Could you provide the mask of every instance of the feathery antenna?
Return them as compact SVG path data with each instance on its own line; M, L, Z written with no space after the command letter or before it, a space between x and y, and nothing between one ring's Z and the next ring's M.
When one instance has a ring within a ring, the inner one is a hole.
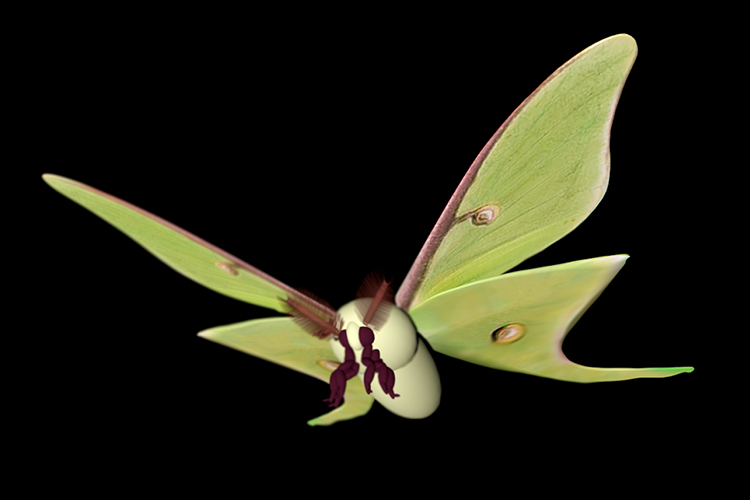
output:
M332 335L338 335L340 331L340 320L337 316L332 318L322 310L315 307L311 304L304 304L300 301L289 297L286 299L278 298L288 306L286 313L292 317L294 322L307 332L320 339L324 339ZM298 288L297 291L304 295L325 306L331 308L328 303L308 291Z
M391 285L392 281L386 281L382 273L376 271L367 275L357 291L356 298L367 298L371 297L374 298L366 310L363 304L358 304L358 309L363 318L363 324L379 329L384 325L387 320L393 305L394 292Z

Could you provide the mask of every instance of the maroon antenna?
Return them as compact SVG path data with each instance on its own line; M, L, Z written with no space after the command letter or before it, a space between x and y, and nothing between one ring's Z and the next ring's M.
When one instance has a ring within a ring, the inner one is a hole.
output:
M371 297L374 298L366 310L364 304L358 304L358 309L363 318L363 324L372 326L377 329L381 328L387 320L393 305L394 292L391 285L392 282L386 280L381 272L372 272L365 277L356 294L356 298L367 298Z
M338 317L332 317L325 311L315 307L312 303L304 304L295 298L289 297L286 299L281 299L288 307L286 312L291 316L294 322L307 332L320 339L324 339L332 335L338 335L340 331L340 321ZM301 294L326 307L332 309L326 301L303 289L296 289Z

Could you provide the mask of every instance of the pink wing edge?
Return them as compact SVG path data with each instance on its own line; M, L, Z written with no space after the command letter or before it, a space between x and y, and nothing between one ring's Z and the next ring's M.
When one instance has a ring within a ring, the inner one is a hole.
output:
M396 305L407 312L412 306L413 297L419 285L422 281L432 256L456 220L456 210L468 190L489 153L504 131L539 92L567 68L590 50L604 42L621 35L615 35L598 42L588 47L567 61L542 82L511 114L502 124L485 145L470 166L439 218L422 247L399 289L395 299ZM609 137L616 107L624 85L623 80L615 97L608 117L607 138ZM606 157L606 169L610 166Z

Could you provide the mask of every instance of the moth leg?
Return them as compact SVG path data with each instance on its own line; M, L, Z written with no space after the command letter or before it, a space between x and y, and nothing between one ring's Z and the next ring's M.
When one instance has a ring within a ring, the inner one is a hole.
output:
M362 362L367 366L364 376L364 384L367 395L372 393L371 386L372 381L374 377L375 371L375 366L374 362L369 359L362 358Z
M329 382L331 390L331 393L329 398L322 400L325 402L330 402L329 407L338 407L341 403L346 386L346 381L356 375L359 369L359 364L351 360L345 362L337 367L332 373Z
M344 390L346 380L342 371L336 369L331 375L329 385L330 383L330 397L322 401L326 402L330 402L329 407L337 407L340 405Z
M399 394L395 394L393 388L395 384L395 374L393 370L386 365L380 357L380 353L378 349L372 351L371 359L374 365L374 369L378 374L378 379L382 389L387 394L393 399L400 396Z
M360 327L359 334L360 342L363 347L363 351L361 355L361 362L367 367L364 376L363 380L366 392L368 394L372 394L371 385L376 369L374 361L372 358L373 353L372 344L374 340L374 334L371 328L365 327Z

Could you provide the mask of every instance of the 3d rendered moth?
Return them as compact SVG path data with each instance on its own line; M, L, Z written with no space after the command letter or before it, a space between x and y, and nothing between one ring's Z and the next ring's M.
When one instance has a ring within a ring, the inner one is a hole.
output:
M519 106L487 143L467 172L437 222L391 304L384 281L369 281L362 296L336 310L314 297L291 288L241 260L162 219L124 201L73 180L49 174L43 177L52 187L114 225L178 272L209 288L233 298L289 315L211 328L198 335L331 383L331 411L307 423L322 426L367 414L375 398L394 414L409 418L425 418L437 410L442 392L438 372L429 352L414 326L435 351L484 366L573 382L614 381L645 377L659 378L692 371L692 367L623 369L585 367L569 361L560 349L565 335L622 267L627 255L610 256L503 274L569 233L593 211L605 192L609 176L609 132L618 98L637 53L635 41L628 35L616 35L591 46L563 65ZM331 351L339 362L331 362Z

